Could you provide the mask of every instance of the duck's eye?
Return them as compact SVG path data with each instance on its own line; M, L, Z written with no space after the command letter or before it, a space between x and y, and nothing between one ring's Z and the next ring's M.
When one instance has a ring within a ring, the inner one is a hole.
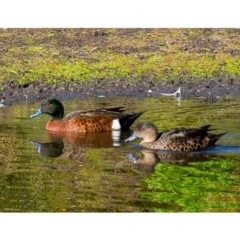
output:
M49 106L50 104L50 102L46 102L46 106Z
M143 131L144 129L144 127L140 127L140 129L138 130Z

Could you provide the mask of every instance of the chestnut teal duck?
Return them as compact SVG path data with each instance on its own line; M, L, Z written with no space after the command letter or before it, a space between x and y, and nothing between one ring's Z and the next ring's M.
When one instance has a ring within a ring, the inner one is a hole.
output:
M120 130L124 131L129 130L130 127L137 118L145 112L145 111L129 114L124 112L123 107L119 107L103 109L80 110L72 112L68 114L64 117L64 108L61 102L54 98L50 98L45 100L41 103L41 107L34 113L30 115L30 119L36 117L44 113L50 115L51 119L47 122L46 126L46 130L56 132L96 132L105 131Z
M174 151L195 151L202 150L215 145L218 139L223 136L226 132L218 134L209 133L209 129L211 125L206 125L198 128L184 127L175 128L162 132L158 132L157 127L153 123L149 122L141 122L136 125L134 132L130 137L125 140L125 142L131 141L137 138L143 139L139 144L145 149L169 150Z

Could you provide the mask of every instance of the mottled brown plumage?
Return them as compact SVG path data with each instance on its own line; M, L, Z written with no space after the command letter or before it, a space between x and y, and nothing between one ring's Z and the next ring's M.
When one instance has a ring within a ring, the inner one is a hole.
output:
M195 151L205 149L211 146L215 145L216 141L226 133L217 134L209 133L209 129L211 125L207 125L202 127L196 128L189 128L185 127L175 128L159 133L157 127L153 123L149 122L141 122L136 125L135 130L132 136L124 141L131 141L137 138L141 138L144 140L140 144L143 148L148 149L170 150L175 151Z

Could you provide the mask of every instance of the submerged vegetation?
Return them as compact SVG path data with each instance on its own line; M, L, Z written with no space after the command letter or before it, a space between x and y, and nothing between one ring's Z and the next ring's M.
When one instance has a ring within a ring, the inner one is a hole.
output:
M56 83L60 81L98 82L119 79L134 85L138 81L146 78L153 81L157 81L185 79L199 79L206 78L210 79L228 76L233 78L240 75L240 29L235 29L0 29L1 58L0 83L7 80L22 84L33 82L47 82Z
M168 164L157 164L156 173L147 179L145 181L148 187L148 191L142 191L141 196L145 199L152 199L153 202L162 202L162 208L153 208L152 211L163 212L172 212L176 211L185 212L239 212L239 199L238 195L239 189L238 185L233 186L239 179L237 169L239 166L236 161L231 158L235 156L234 155L230 158L201 162L191 163L190 166L184 167ZM222 172L218 171L222 168Z

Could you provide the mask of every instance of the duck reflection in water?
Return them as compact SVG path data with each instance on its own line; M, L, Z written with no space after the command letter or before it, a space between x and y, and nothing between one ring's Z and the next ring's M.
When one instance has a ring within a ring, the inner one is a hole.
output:
M47 134L50 140L51 141L42 143L37 141L31 141L29 142L36 146L39 154L43 156L53 157L57 157L63 154L64 145L67 144L72 146L83 147L88 147L101 148L122 146L121 145L120 139L122 134L125 134L120 131L104 132L93 132L73 133L69 133L55 132L47 131ZM124 135L123 139L126 136Z
M178 165L182 165L186 166L187 165L191 162L202 162L207 161L211 158L215 156L213 152L204 151L194 152L180 152L168 151L146 150L142 150L140 155L139 157L139 153L136 154L127 152L128 153L125 153L127 158L129 159L135 164L136 168L142 171L147 172L154 172L156 165L160 163L165 163Z
M62 141L63 140L54 140L51 142L42 143L35 141L30 141L30 143L36 146L37 150L37 152L41 155L46 157L50 157L55 158L63 154L64 145Z
M68 144L80 146L85 147L104 147L121 146L120 141L121 131L97 132L91 132L73 133L53 132L47 131L48 137L52 140L57 139L61 139L64 143L68 143Z

